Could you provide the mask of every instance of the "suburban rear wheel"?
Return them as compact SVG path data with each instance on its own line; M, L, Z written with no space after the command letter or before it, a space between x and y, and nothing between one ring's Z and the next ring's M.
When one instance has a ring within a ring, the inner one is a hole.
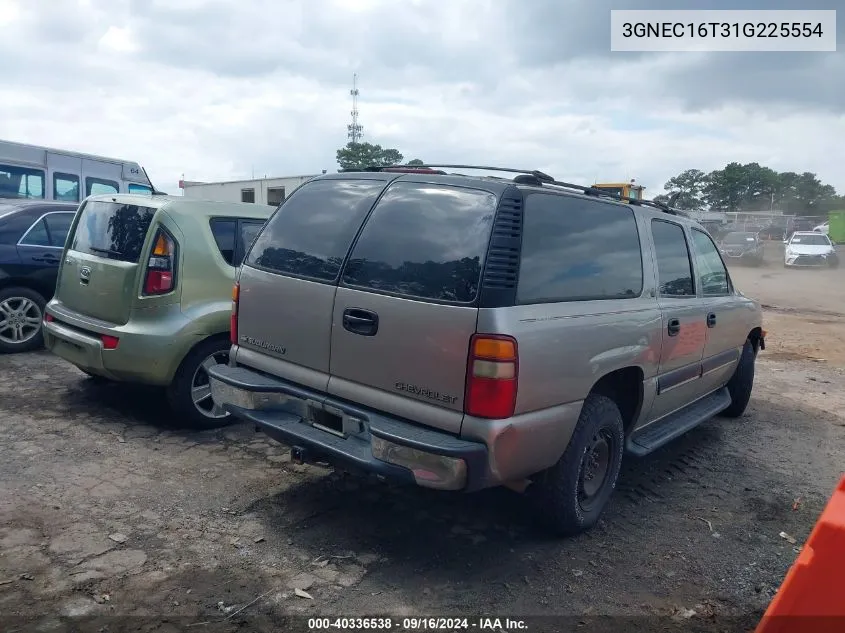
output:
M220 337L206 340L195 347L185 358L180 366L172 383L167 390L168 398L174 410L185 417L187 422L195 428L212 428L224 425L230 421L231 415L213 402L207 369L215 364L227 364L231 345L227 339Z
M43 347L42 321L46 302L43 296L36 291L23 287L10 287L0 291L0 351L10 353L31 351Z
M731 397L731 405L721 413L722 416L732 418L740 417L744 413L749 401L753 387L756 351L750 340L745 341L740 359L734 374L728 382L727 387Z
M565 453L555 465L538 475L528 492L533 496L538 511L549 524L553 531L562 536L572 536L592 528L598 521L615 487L621 466L624 444L624 424L618 407L613 400L603 395L590 394L585 401L577 424Z

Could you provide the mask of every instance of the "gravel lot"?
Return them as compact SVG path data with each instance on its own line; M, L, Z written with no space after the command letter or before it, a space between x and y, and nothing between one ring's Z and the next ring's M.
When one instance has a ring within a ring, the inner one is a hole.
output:
M627 459L616 496L598 529L573 540L553 540L536 527L518 494L499 489L468 496L401 488L336 474L320 467L291 465L287 449L243 424L199 433L179 428L157 391L117 385L100 386L46 352L0 358L0 630L70 630L69 616L99 618L89 630L296 630L296 615L569 616L589 624L579 630L604 630L594 616L633 617L640 630L744 630L756 624L843 471L845 460L845 270L784 271L773 243L767 267L732 270L738 287L765 303L769 345L759 358L755 391L748 413L739 420L714 419L644 460ZM533 621L529 630L563 630L561 620ZM779 536L782 531L796 538L796 545Z

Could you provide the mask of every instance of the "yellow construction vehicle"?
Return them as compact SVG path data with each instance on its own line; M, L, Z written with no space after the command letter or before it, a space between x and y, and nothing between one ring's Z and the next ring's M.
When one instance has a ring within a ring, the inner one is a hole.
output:
M633 179L632 181L625 183L600 183L591 185L593 188L600 189L612 194L619 195L623 197L634 199L643 199L644 186L637 185Z

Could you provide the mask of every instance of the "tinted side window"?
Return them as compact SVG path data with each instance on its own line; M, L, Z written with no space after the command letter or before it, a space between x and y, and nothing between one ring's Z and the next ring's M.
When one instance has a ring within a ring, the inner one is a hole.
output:
M94 195L118 193L119 191L119 186L117 182L90 177L86 178L86 187L87 195Z
M290 195L267 223L256 240L247 259L249 265L271 271L323 281L335 282L348 249L364 218L384 186L384 181L364 180L321 180L307 183Z
M522 254L516 299L522 304L547 302L628 298L640 296L643 286L643 271L640 241L633 210L625 206L560 195L529 194L525 204Z
M156 211L154 208L101 201L89 201L82 209L76 228L71 248L75 251L127 262L138 262L149 229Z
M411 297L463 303L472 302L477 294L481 271L497 202L496 196L485 191L398 181L388 189L369 218L353 251L343 277L343 284L369 288Z
M235 261L235 266L239 266L259 232L264 224L264 221L245 221L241 220L239 238L240 242L238 252L239 261Z
M0 244L13 246L19 242L23 235L40 216L40 212L29 212L13 212L4 217L0 217Z
M226 262L231 265L233 264L235 248L235 239L237 222L233 219L226 219L216 218L209 221L215 241L220 252Z
M74 174L58 173L53 173L53 196L55 200L60 201L79 202L79 177Z
M727 295L730 291L727 272L717 249L709 236L698 230L693 229L692 233L694 246L696 253L696 262L698 273L698 279L704 295L710 296Z
M679 225L661 220L652 220L652 232L654 240L656 253L660 294L664 296L695 296L689 252L683 228Z
M40 220L25 234L20 243L24 245L35 246L49 246L50 243L46 225L43 219Z
M70 213L53 213L44 217L50 234L50 245L56 247L64 247L70 226L73 220L74 214Z

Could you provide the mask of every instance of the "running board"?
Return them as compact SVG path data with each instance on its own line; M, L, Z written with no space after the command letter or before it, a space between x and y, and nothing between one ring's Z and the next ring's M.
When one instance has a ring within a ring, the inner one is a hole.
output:
M645 456L680 436L726 409L732 402L727 387L718 390L675 412L634 432L628 440L626 447L629 453L639 456Z

